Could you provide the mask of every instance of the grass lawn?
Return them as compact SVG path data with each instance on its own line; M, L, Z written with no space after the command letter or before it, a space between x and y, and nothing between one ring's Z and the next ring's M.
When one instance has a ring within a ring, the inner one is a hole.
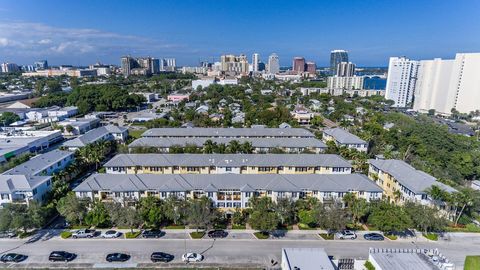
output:
M146 130L129 130L129 136L136 139L140 138L141 136Z
M205 236L205 231L200 231L198 232L191 232L190 235L192 239L199 239L203 238L204 234Z
M323 238L325 240L334 240L334 234L320 233L319 236Z
M464 269L465 270L475 270L480 269L480 255L476 255L478 256L467 256L465 260Z
M257 239L267 239L271 236L267 233L261 232L255 232L254 234Z
M128 239L130 239L137 238L141 233L141 231L135 231L132 233L133 232L129 232L125 233L125 237Z
M468 224L464 227L448 227L447 226L446 231L451 232L469 232L480 233L480 227L475 225L475 224L470 223L472 224Z
M63 231L60 235L62 239L66 239L71 237L72 235L73 234L69 231Z
M246 225L237 224L233 224L232 227L232 229L242 229L242 230L246 229Z
M391 240L396 240L399 238L397 236L393 235L383 235L386 237Z
M165 229L185 229L185 226L183 225L169 225L165 227L163 228Z
M438 234L432 233L426 233L428 234L422 233L423 236L429 240L433 241L437 241L438 239Z
M316 230L316 228L313 228L306 224L300 223L298 223L298 226L300 230Z

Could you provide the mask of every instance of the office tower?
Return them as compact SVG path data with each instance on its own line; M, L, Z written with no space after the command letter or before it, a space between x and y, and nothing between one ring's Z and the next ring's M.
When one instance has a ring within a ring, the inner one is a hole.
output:
M355 74L355 69L356 65L351 62L340 62L337 66L335 75L341 77L347 77L354 76Z
M306 62L306 71L311 74L316 74L316 66L315 62L309 61L310 62Z
M129 56L125 56L121 58L121 67L123 75L126 77L130 75L131 75L131 70L135 68L137 68L137 61L133 58Z
M153 74L158 74L160 71L160 60L156 58L152 58L152 60L151 58L152 62L151 73Z
M266 68L266 67L265 63L261 62L259 62L258 67L258 71L260 71L260 72L265 70Z
M391 100L395 102L393 106L398 107L406 107L411 106L412 101L415 91L415 87L417 76L419 62L415 60L411 60L405 57L391 57L389 61L389 65L387 79L385 98Z
M271 74L274 74L279 73L280 69L279 60L279 58L277 54L274 53L270 55L268 59L268 64L267 68L268 68L267 72Z
M43 70L48 69L48 64L47 60L42 60L34 62L34 68L37 70Z
M461 113L467 113L480 109L480 82L479 78L480 62L480 53L457 53L455 59L443 60L439 58L431 60L421 60L418 70L418 77L416 82L414 104L413 108L418 111L423 112L427 112L432 109L437 113L445 115L450 115L453 109Z
M293 61L292 70L296 73L303 73L305 70L305 59L302 57L294 57Z
M238 56L232 55L222 55L221 58L221 71L226 72L244 73L248 73L249 66L247 58L245 55L242 54Z
M254 53L252 56L252 71L254 72L258 72L259 70L259 64L260 60L259 59L260 55L258 53Z
M348 52L344 50L333 50L332 52L331 50L330 63L330 68L331 74L336 74L337 72L337 67L339 63L344 62L349 62L348 57Z
M20 71L20 69L17 64L13 63L6 62L1 64L1 72L6 73L15 72Z

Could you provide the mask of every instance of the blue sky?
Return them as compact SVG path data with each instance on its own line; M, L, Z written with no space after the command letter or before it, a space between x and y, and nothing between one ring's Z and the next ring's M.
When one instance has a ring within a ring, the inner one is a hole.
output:
M415 59L425 59L437 57L452 58L456 52L480 52L480 0L451 1L447 0L361 1L306 1L240 0L236 1L216 0L181 1L105 0L60 1L48 0L0 0L0 60L28 64L37 59L47 58L51 64L65 64L84 65L98 61L119 65L119 57L125 54L160 57L176 57L179 65L195 65L201 60L217 58L223 53L245 53L251 58L252 52L259 52L264 62L271 52L278 53L282 65L290 65L293 56L303 56L321 66L328 65L330 49L345 49L349 51L351 60L361 66L387 66L389 56L405 55Z

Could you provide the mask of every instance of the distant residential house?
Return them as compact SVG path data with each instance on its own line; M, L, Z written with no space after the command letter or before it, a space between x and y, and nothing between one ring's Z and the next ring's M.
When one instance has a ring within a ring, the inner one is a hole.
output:
M184 100L189 100L189 95L176 94L172 94L167 96L167 100L173 102L180 102Z
M330 129L323 129L323 141L326 142L330 141L334 141L337 146L341 146L356 150L362 152L367 152L368 148L368 143L357 136L350 133L344 129L340 128L334 128Z
M63 132L63 134L68 135L80 135L85 133L92 129L97 127L100 123L100 119L96 118L78 118L76 119L69 119L58 123L58 125L64 127ZM67 127L70 126L70 128Z
M196 113L201 114L207 114L209 109L209 106L205 105L203 105L199 106L196 110L195 109Z
M220 121L224 119L224 115L219 113L212 113L214 114L210 114L209 117L211 120L215 122Z
M74 106L69 106L71 107L66 107L55 110L52 110L48 111L48 116L51 117L58 117L58 118L63 120L63 119L72 117L78 114L78 108Z
M279 127L280 128L291 128L291 125L287 123L284 122L280 124Z
M71 151L74 151L78 149L86 146L93 143L101 141L107 141L112 140L125 141L128 137L128 129L124 127L120 127L112 125L104 126L92 130L74 139L67 141L62 146Z
M311 109L315 111L319 110L321 109L321 105L322 105L320 101L315 99L311 99L310 102L311 103L310 108Z
M313 118L314 117L314 113L313 113L306 108L302 105L297 105L294 110L295 111L291 112L292 117L300 124L303 125L308 125Z

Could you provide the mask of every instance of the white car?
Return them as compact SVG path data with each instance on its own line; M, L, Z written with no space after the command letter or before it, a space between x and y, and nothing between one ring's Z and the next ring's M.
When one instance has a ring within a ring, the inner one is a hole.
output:
M203 260L203 255L196 253L187 253L182 255L182 261L187 262L199 262Z
M357 238L357 236L354 231L348 230L343 230L341 231L336 233L336 237L339 239L343 240L344 239L349 239L353 240Z
M108 230L101 234L101 237L104 238L116 238L120 237L122 233L114 230Z

